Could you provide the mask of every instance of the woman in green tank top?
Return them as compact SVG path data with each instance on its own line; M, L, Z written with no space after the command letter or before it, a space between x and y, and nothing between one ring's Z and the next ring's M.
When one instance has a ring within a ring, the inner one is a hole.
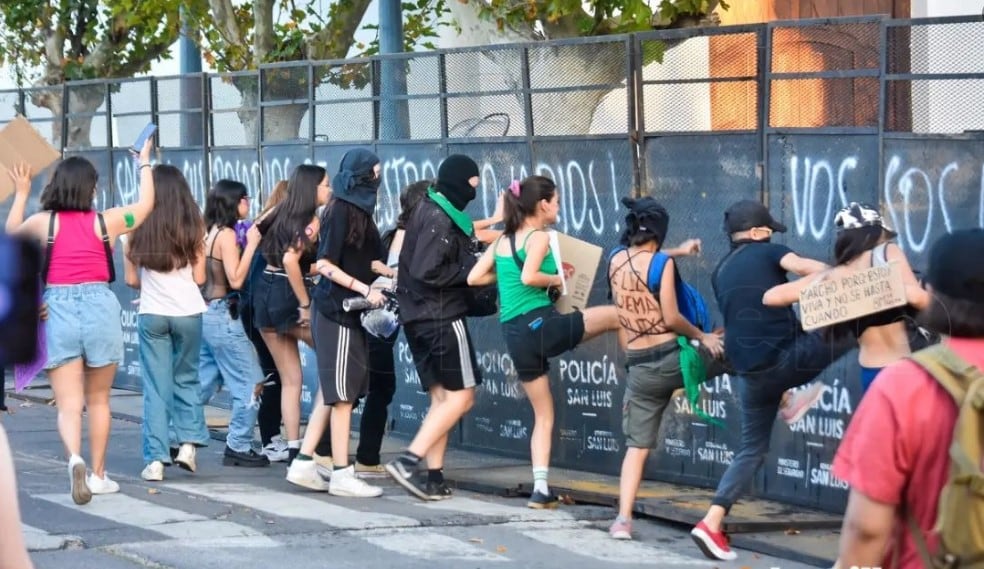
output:
M498 283L500 302L500 320L507 349L518 377L533 407L535 419L531 442L534 488L528 506L535 509L556 508L559 502L547 484L554 416L554 406L548 378L549 360L604 332L618 329L617 313L613 306L594 307L561 315L552 304L563 283L546 228L557 221L559 210L559 193L552 179L532 175L521 182L514 181L505 193L504 208L504 233L486 251L469 274L468 282L472 287Z

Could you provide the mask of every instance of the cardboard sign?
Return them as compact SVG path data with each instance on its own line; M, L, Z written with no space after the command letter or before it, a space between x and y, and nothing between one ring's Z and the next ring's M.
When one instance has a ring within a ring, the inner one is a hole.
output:
M4 169L9 170L21 163L27 163L31 168L32 174L36 176L53 163L60 158L60 153L46 141L30 123L23 116L19 115L0 130L0 178L0 202L6 200L14 191L14 185L13 181Z
M567 314L572 312L576 309L583 310L587 307L588 300L603 252L601 247L552 230L550 236L551 249L561 273L563 284L562 295L555 305L556 309L561 313Z
M801 291L799 301L802 328L807 331L832 325L907 304L903 278L897 262L886 265L858 271L835 278L826 276Z

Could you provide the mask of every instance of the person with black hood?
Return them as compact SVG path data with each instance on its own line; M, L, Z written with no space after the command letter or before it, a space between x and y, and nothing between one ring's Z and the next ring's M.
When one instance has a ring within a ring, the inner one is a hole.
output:
M422 387L430 395L431 405L416 435L406 451L385 466L387 473L412 495L424 500L436 500L451 497L443 478L443 463L449 432L474 403L475 387L482 382L466 321L472 294L467 285L467 275L476 262L480 247L475 236L473 223L464 210L475 197L480 173L476 162L465 155L450 155L439 166L436 187L428 190L428 197L419 203L406 222L405 234L414 238L405 240L399 256L396 296L400 309L400 318ZM428 475L426 481L415 480L415 474L421 460L427 458Z
M608 532L613 539L631 540L633 507L650 450L656 448L663 415L675 391L689 384L697 385L727 371L721 332L704 332L679 312L676 287L677 267L673 258L700 252L699 240L688 240L676 248L664 248L670 218L667 210L651 196L638 199L625 198L621 201L628 208L620 244L609 257L608 277L612 298L618 313L620 344L625 351L627 372L622 423L626 444L626 453L622 464L620 482L619 513ZM650 269L658 262L665 262L657 282L649 282Z
M791 307L772 307L763 305L763 295L771 288L786 281L790 272L802 277L828 269L825 263L799 256L787 246L771 242L772 234L786 232L786 226L775 220L763 203L744 199L732 205L724 213L724 228L731 240L731 251L719 263L712 275L712 286L724 320L726 357L738 376L738 395L741 417L741 430L739 450L723 475L709 509L702 520L691 531L692 538L704 554L710 559L731 560L736 558L722 530L723 521L732 506L752 482L768 451L777 412L788 425L797 422L820 397L826 387L820 381L797 391L782 405L785 391L809 384L831 364L856 346L856 338L849 334L831 343L819 332L805 333Z
M314 290L313 298L316 310L312 311L312 330L321 386L317 397L323 401L312 413L300 452L288 470L287 481L313 490L325 490L323 479L319 476L312 456L328 422L330 423L333 469L327 489L332 495L354 497L376 497L382 495L382 489L368 484L356 476L354 466L348 464L351 415L354 404L368 391L370 365L368 341L357 312L347 312L342 305L348 299L365 297L373 306L381 306L385 300L382 293L370 286L375 277L372 266L382 258L383 250L380 235L373 218L380 181L380 160L373 152L363 149L352 149L344 155L338 172L332 180L333 196L322 215L316 267L322 278Z
M552 304L563 283L558 260L550 249L550 237L546 229L557 222L560 205L560 194L553 179L535 175L511 183L504 199L504 233L484 254L469 274L468 281L471 286L486 286L497 282L501 307L499 314L506 346L518 377L534 411L535 424L530 438L533 487L527 506L534 509L554 509L560 501L549 489L548 478L554 418L554 405L548 377L549 360L605 332L618 329L616 310L610 306L597 306L561 315Z

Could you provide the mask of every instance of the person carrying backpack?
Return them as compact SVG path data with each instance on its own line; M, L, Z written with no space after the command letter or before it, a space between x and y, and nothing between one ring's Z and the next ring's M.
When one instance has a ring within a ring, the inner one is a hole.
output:
M846 432L834 460L833 474L851 486L841 534L839 554L841 567L863 566L901 569L984 568L984 404L984 266L978 261L984 257L984 229L956 231L939 239L930 252L926 282L932 298L919 317L925 327L944 336L945 340L884 368L863 399Z
M685 375L696 396L699 383L726 371L722 333L711 331L711 324L699 294L683 282L671 257L693 254L699 251L700 241L690 240L675 249L662 249L668 229L669 215L665 208L649 196L639 199L624 198L622 202L628 209L621 244L609 255L608 276L612 299L618 312L620 346L626 351L627 378L623 407L623 428L627 448L621 471L619 513L608 531L613 539L631 539L632 511L650 449L656 448L663 414L675 391L685 386ZM693 314L691 308L698 305L704 307L703 313Z

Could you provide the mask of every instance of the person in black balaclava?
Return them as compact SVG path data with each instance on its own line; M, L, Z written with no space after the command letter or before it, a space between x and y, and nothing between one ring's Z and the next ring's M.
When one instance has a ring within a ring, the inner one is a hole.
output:
M318 367L320 404L312 412L299 454L289 467L287 480L305 488L329 491L333 496L374 497L382 495L382 489L369 485L356 475L354 467L348 464L351 413L355 403L369 388L369 351L366 333L361 324L359 312L345 310L345 300L366 297L373 306L381 306L385 300L381 292L370 287L375 278L373 264L382 259L382 240L373 218L380 181L380 160L373 152L356 148L346 153L333 180L333 196L321 218L316 268L323 278L315 290L311 324ZM326 426L326 419L330 422L333 469L329 486L325 488L312 457L319 439Z
M469 309L468 273L477 260L474 251L474 223L463 210L476 196L480 169L472 159L462 155L451 155L439 167L436 185L413 211L406 223L406 236L399 258L396 296L400 307L400 317L423 390L430 394L431 406L414 440L400 457L386 465L386 471L411 494L425 501L451 497L443 478L443 461L449 432L474 403L474 389L481 380L466 321ZM426 457L428 473L426 481L418 481L414 475L422 459Z

